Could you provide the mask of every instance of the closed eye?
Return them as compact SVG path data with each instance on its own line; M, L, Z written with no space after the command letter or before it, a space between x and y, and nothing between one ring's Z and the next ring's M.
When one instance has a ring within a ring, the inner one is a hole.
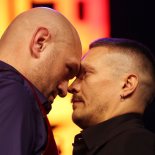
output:
M80 69L79 74L78 72L77 78L82 79L83 79L84 75L85 77L86 72L85 68L81 66Z
M95 73L95 69L93 67L86 65L81 65L80 68L80 70L77 76L77 78L82 79L83 79L89 76L89 74L94 73Z
M76 66L74 65L67 65L67 71L68 69L67 75L68 73L67 77L68 79L72 79L73 78L78 74L78 70Z

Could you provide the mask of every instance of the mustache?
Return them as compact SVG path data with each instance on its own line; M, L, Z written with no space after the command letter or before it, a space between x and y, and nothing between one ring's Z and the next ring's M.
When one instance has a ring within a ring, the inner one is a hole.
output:
M84 102L83 98L81 96L73 94L75 95L72 96L71 103L78 102L76 101Z

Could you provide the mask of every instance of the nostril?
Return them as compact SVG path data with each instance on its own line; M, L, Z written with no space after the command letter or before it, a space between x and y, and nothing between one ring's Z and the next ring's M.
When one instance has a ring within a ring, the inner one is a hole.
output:
M72 92L71 88L68 88L67 90L70 94Z
M61 97L65 97L67 95L67 91L65 91L61 89L58 90L58 95Z

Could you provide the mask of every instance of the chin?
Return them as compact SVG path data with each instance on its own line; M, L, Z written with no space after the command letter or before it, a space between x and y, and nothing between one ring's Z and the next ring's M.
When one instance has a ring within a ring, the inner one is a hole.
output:
M87 122L89 121L84 121L84 119L80 117L78 117L74 115L72 115L72 119L75 124L82 129L84 129L88 128L88 126L86 122Z

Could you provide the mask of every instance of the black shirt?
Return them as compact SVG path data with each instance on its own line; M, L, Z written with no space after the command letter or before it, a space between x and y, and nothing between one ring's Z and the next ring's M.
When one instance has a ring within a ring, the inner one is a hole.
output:
M78 139L78 144L74 142L73 147L73 155L155 155L155 135L151 132L145 129L142 121L142 117L140 114L132 113L128 113L130 114L126 114L119 116L115 117L96 125L86 129L76 136L75 139Z

